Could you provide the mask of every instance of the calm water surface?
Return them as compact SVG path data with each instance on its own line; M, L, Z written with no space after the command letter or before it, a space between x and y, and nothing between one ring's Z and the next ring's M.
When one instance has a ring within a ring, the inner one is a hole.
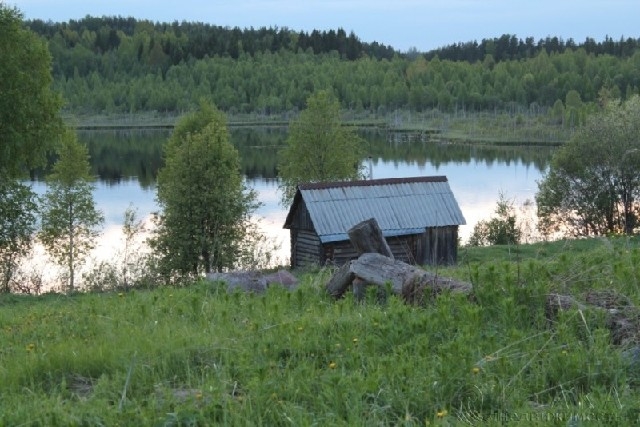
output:
M522 206L527 200L533 201L538 181L548 166L552 151L548 148L480 147L452 144L437 144L419 136L378 131L362 131L362 136L367 142L370 159L365 159L365 165L375 179L380 178L445 175L467 221L467 225L461 227L460 233L463 243L467 240L478 220L489 218L493 212L500 193L513 200L516 206ZM98 131L79 133L79 139L88 144L93 168L99 179L95 193L95 200L105 216L105 226L99 247L93 256L109 259L121 244L121 229L125 210L131 205L136 209L140 218L147 221L158 208L155 202L155 178L161 163L162 144L170 133L163 131ZM240 128L231 130L232 141L240 152L243 171L247 184L256 190L263 205L258 211L263 231L280 244L279 259L288 263L289 245L288 230L281 229L287 212L279 203L280 198L276 173L277 151L286 138L286 128ZM33 183L37 193L46 190L43 183Z

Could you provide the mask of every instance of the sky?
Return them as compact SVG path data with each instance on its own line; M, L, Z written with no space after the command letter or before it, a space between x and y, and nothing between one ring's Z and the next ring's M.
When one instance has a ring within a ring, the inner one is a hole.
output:
M0 0L23 11L25 19L40 19L47 21L62 22L87 16L119 16L163 22L185 21L202 22L225 27L253 28L268 27L288 28L297 31L328 30L342 28L348 33L352 30L362 42L378 42L403 52L413 48L423 52L451 44L499 37L504 34L516 35L520 39L533 36L536 41L549 36L583 42L588 36L600 42L607 36L617 40L621 37L640 38L640 0L176 0L169 2L158 0Z

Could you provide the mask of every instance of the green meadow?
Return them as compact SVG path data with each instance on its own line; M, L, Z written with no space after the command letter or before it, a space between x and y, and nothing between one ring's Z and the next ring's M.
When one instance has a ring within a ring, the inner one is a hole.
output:
M399 297L389 296L383 303L373 291L361 302L349 295L334 302L323 289L331 273L328 269L300 273L301 286L292 292L274 286L264 294L229 293L221 283L199 282L183 287L160 287L123 292L50 294L40 296L0 295L0 426L183 426L228 425L234 426L473 425L631 425L640 421L640 350L636 354L638 318L630 318L624 341L613 339L607 310L585 305L549 316L546 299L551 292L572 296L583 303L597 296L617 310L633 313L640 304L640 240L626 237L567 241L507 247L460 248L458 266L430 270L473 283L472 295L440 294L421 306L408 306Z

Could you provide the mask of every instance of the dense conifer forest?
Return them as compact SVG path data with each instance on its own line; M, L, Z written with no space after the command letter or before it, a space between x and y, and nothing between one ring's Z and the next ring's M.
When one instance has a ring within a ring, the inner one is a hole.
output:
M59 24L35 20L26 22L27 26L47 40L52 55L55 85L67 102L65 111L75 114L132 114L151 111L177 114L194 108L203 97L212 99L221 110L231 114L258 114L269 115L300 111L310 94L319 89L331 89L336 93L344 109L360 113L386 114L396 110L456 112L503 111L521 114L545 114L553 122L579 123L600 100L627 97L640 91L640 38L598 41L588 38L582 43L550 37L536 41L529 36L523 40L511 35L450 45L428 52L401 52L377 42L363 42L354 34L341 30L298 32L285 28L242 29L187 22L159 23L128 17L88 17Z

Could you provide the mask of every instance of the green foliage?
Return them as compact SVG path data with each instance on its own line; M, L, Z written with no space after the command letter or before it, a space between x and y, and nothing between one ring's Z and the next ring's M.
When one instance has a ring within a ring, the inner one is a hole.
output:
M14 176L25 173L30 168L42 165L46 162L46 154L52 149L55 137L61 129L62 123L58 111L62 105L60 96L51 91L52 76L50 71L51 59L45 42L35 34L25 28L22 22L22 14L15 8L9 6L5 3L0 3L0 50L2 57L0 64L0 127L0 174Z
M495 257L497 247L469 249L478 253L488 250L492 255L443 271L448 275L473 278L474 298L443 293L421 308L408 306L392 295L383 306L371 301L356 304L351 295L336 302L328 297L322 285L328 274L304 275L300 288L292 293L273 286L264 294L227 293L221 284L201 282L185 288L162 287L151 291L41 296L0 295L0 425L314 425L503 425L566 425L570 419L611 420L613 425L635 425L640 401L637 372L622 347L614 345L605 319L597 309L567 309L548 321L545 306L548 293L567 291L580 300L606 290L624 295L629 307L640 305L637 283L640 248L638 239L613 239L583 239L577 242L521 246L522 256L518 262Z
M340 103L326 91L319 91L309 97L306 109L301 113L299 118L291 122L285 148L280 151L279 174L281 181L280 187L283 193L282 200L283 205L287 206L292 203L298 184L303 183L357 179L362 177L362 168L363 142L353 130L343 127L340 120Z
M488 220L482 220L475 224L472 234L469 239L469 246L500 245L516 245L520 243L522 233L517 225L517 219L513 205L513 201L507 200L504 194L500 193L495 212L496 216Z
M201 97L215 100L218 107L229 115L250 113L262 116L282 114L284 119L305 107L305 101L315 90L335 91L342 109L379 116L398 109L425 111L432 109L463 114L480 111L546 111L558 100L564 101L572 90L581 96L583 108L569 106L565 124L569 128L583 122L585 111L597 102L600 90L607 87L615 97L637 95L640 76L638 39L597 42L589 38L583 44L567 43L552 37L535 43L530 37L525 41L509 35L427 53L403 55L386 46L364 42L342 30L307 33L268 28L243 30L217 27L199 23L155 23L127 18L108 17L100 18L88 17L66 23L28 22L29 27L47 39L52 53L56 89L60 90L68 102L66 109L75 114L126 114L157 111L178 114L196 108Z
M118 251L112 254L109 260L100 262L83 275L84 290L97 292L114 291L126 291L134 288L138 289L155 287L160 281L157 276L158 270L153 263L154 259L145 246L143 238L144 226L143 221L138 218L136 209L131 205L126 209L122 226L123 244Z
M79 144L74 133L67 131L64 135L58 148L58 159L53 167L53 171L48 177L48 188L42 203L42 224L39 237L45 247L54 260L66 269L67 287L68 292L73 292L75 288L75 273L77 267L95 245L95 240L99 233L97 229L104 221L102 214L96 209L93 197L93 186L86 146Z
M636 172L640 166L640 125L637 119L640 115L640 99L637 95L622 103L609 103L605 109L589 117L585 126L579 129L569 143L560 148L554 155L549 172L539 184L539 191L536 197L541 228L546 234L559 233L576 236L597 235L612 233L632 233L637 227L640 192L640 175Z
M198 111L185 117L178 123L165 148L165 166L158 172L158 190L157 199L162 210L158 218L158 231L151 244L160 260L160 264L166 273L192 274L197 275L204 272L217 271L233 267L242 256L245 238L249 237L250 215L257 206L255 192L247 190L242 180L238 152L229 141L229 134L224 115L209 104L203 103Z
M11 291L11 284L19 264L23 257L27 255L32 246L36 227L36 216L37 208L36 197L29 187L14 179L4 176L0 176L0 292L6 293Z

